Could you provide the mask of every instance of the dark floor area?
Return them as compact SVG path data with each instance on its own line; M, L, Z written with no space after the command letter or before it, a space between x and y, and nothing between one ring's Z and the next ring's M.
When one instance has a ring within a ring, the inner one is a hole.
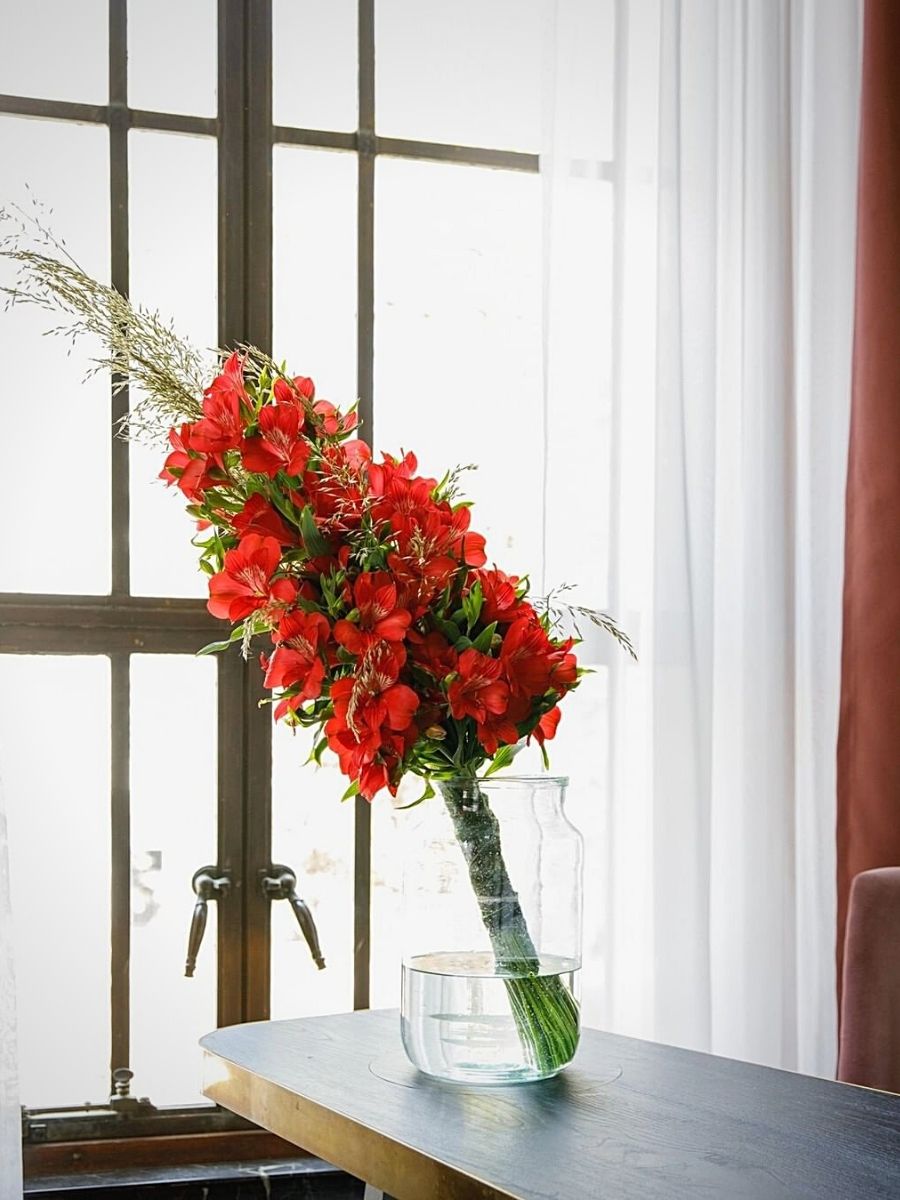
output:
M305 1159L295 1162L261 1162L132 1169L126 1173L113 1171L81 1175L50 1176L25 1182L25 1200L320 1200L362 1200L364 1184L318 1160Z

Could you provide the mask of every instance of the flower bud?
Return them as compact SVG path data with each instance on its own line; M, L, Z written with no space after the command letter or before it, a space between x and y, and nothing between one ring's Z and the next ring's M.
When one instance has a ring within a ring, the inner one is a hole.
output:
M441 726L436 724L429 727L425 730L425 736L432 740L439 741L445 740L447 735L446 730Z

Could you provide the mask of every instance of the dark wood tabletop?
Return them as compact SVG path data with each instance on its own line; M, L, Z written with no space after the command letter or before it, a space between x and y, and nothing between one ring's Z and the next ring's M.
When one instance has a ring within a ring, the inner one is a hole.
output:
M205 1095L401 1200L679 1200L683 1197L740 1200L866 1200L870 1197L900 1198L900 1096L586 1029L576 1061L558 1077L538 1083L482 1088L439 1083L417 1072L403 1057L396 1011L370 1011L323 1017L242 1025L222 1029L205 1036Z

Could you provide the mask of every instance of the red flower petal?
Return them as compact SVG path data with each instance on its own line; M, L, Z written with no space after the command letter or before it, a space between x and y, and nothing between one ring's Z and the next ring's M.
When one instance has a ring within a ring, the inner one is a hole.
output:
M419 705L419 698L411 688L402 684L395 684L382 693L382 698L387 708L387 722L391 729L401 731L406 729Z

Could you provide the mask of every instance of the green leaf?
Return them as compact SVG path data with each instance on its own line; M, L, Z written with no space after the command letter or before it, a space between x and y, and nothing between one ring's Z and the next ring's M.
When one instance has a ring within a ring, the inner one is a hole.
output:
M264 491L260 489L259 494L264 495L266 499L270 500L278 510L286 519L295 525L298 524L298 514L296 508L278 487L274 487L269 491Z
M442 635L453 645L460 636L460 628L456 623L436 616L434 621Z
M476 623L480 615L483 606L484 598L483 590L480 582L476 582L464 599L463 604L466 614L469 632Z
M490 765L482 778L487 778L508 766L512 760L509 745L502 745L498 749L493 757Z
M207 654L220 652L226 649L232 644L232 639L227 639L229 640L210 643L196 652L197 656L207 655Z
M306 505L301 512L300 521L301 536L305 546L311 557L319 557L328 553L330 548L329 543L318 530L313 512L310 506Z
M322 763L322 756L324 752L328 747L328 742L327 738L321 738L316 744L313 750L313 759L320 767Z
M214 566L210 562L205 559L200 559L199 564L200 570L211 577L217 573Z
M315 762L318 767L322 765L321 759L324 752L328 745L327 738L324 737L315 743L305 763Z
M405 811L414 808L426 800L434 797L436 793L429 779L422 794L422 795L410 803L405 805L396 806L395 811Z
M475 639L472 644L476 650L486 655L490 650L493 638L497 628L497 622L495 621L485 628Z
M237 641L241 640L244 635L244 626L242 623L232 631L228 638L222 641L214 642L207 645L196 652L197 656L221 652Z
M357 780L351 783L341 798L342 803L358 795L360 788L359 781Z
M499 747L483 777L486 778L504 769L509 766L524 747L524 743L519 743L514 745L503 745Z

